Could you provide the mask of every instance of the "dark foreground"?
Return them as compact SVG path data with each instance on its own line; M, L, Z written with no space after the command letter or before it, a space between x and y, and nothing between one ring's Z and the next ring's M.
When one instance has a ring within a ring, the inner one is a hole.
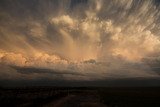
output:
M0 107L160 107L160 87L151 87L139 88L124 88L126 87L120 88L121 87L115 88L81 88L73 88L43 87L27 87L25 88L0 88Z

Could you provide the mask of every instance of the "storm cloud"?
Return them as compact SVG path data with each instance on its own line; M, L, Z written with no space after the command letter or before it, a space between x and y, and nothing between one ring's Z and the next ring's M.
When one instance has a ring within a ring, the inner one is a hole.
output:
M150 78L151 77L159 77L160 64L154 63L155 61L159 61L160 55L160 11L159 2L156 0L96 0L35 0L30 1L26 0L1 0L0 3L0 65L0 77L11 79L29 79L45 78L71 80L104 80L110 78L119 78L142 77Z

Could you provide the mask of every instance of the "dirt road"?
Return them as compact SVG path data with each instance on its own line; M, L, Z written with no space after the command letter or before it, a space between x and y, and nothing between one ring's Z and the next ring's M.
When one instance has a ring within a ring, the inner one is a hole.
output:
M60 99L56 101L53 101L45 105L44 107L108 107L106 106L100 102L100 98L99 97L96 93L92 93L88 94L82 93L84 94L72 94Z

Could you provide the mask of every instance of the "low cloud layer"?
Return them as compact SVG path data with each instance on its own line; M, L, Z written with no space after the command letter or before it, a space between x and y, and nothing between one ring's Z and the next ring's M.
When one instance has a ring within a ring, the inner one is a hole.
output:
M47 0L44 1L40 0L35 0L31 1L25 0L18 1L2 0L0 4L0 69L0 77L4 79L28 79L47 78L51 79L78 80L104 80L110 78L151 77L159 77L160 53L160 19L159 2L155 0L144 0L146 1L138 0L116 0L112 1L108 0Z

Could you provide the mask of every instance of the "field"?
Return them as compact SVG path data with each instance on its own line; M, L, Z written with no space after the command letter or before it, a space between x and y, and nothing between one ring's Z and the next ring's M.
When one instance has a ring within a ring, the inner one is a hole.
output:
M53 87L22 87L20 88L0 88L0 107L160 107L160 87L111 87L106 88L94 87L90 88L82 87Z

